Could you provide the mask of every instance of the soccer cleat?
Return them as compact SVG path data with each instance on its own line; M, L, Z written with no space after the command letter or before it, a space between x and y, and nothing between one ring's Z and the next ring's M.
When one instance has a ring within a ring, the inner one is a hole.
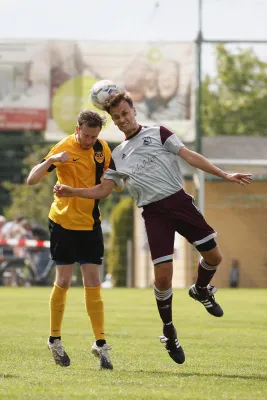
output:
M164 336L160 336L159 338L161 343L165 343L165 347L168 352L170 357L178 364L180 364L184 363L185 359L185 354L182 347L179 342L177 336L176 330L175 329L175 333L172 338L168 338Z
M222 309L219 304L215 301L214 294L215 294L217 290L214 286L210 285L207 286L207 288L198 290L197 289L195 284L189 288L189 293L190 297L191 297L202 304L203 304L207 311L212 315L218 317L222 317L224 313Z
M56 364L57 364L63 367L68 367L70 364L70 359L65 350L60 339L55 339L53 343L47 342L48 349L51 350L53 358L54 358Z
M100 359L100 369L107 369L112 370L113 368L113 366L110 359L109 350L113 349L112 348L112 347L106 344L100 347L99 345L98 347L95 341L92 347L92 354L96 357Z

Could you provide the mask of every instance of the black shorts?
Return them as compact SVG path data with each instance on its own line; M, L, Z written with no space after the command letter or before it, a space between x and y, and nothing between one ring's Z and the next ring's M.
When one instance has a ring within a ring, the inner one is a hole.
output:
M192 244L196 247L208 241L217 236L216 232L208 224L194 203L194 198L181 189L180 191L168 197L143 207L144 210L142 214L144 218L151 255L154 264L170 261L173 257L175 232L177 232L188 240Z
M72 264L76 262L83 264L88 263L101 265L103 260L104 250L103 236L101 226L99 226L95 229L90 231L78 230L70 230L65 228L49 219L50 243L51 258L58 264Z

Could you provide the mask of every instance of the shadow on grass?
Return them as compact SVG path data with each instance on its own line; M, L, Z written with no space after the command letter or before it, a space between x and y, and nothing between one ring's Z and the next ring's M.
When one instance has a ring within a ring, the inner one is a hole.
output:
M267 375L263 376L264 375L239 375L235 374L231 375L214 373L206 374L208 373L199 373L195 372L189 373L176 371L178 372L164 372L152 371L136 370L133 372L145 374L151 375L150 374L161 376L159 377L166 376L166 378L171 376L188 377L213 377L227 379L233 379L254 380L261 380L266 381L267 379Z
M18 378L18 375L8 374L4 374L0 373L0 379L9 379Z

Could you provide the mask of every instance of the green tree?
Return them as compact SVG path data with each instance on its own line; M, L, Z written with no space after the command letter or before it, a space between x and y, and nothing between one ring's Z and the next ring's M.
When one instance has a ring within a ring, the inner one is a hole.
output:
M1 131L0 134L0 214L3 214L4 210L11 202L10 193L3 187L3 182L6 181L18 184L23 183L25 177L23 175L23 167L24 159L31 153L33 145L39 144L44 142L43 134L42 132L28 131Z
M124 186L123 190L118 192L114 190L111 193L107 198L103 199L100 200L99 206L101 213L102 220L109 220L113 209L116 205L121 199L122 196L127 196L128 194L128 189Z
M8 181L3 182L3 187L9 192L11 200L11 205L5 208L5 214L8 219L13 219L16 214L21 214L29 219L47 227L47 219L50 206L53 200L53 187L56 181L55 174L51 173L38 184L30 187L26 182L21 184ZM37 145L32 147L30 155L25 158L23 162L22 175L26 178L29 172L33 166L40 162L48 152L52 144L48 145L44 146Z
M207 75L204 80L202 86L203 103L202 106L204 135L210 136L225 135L267 136L267 64L259 59L252 49L239 49L235 54L222 45L218 45L216 49L217 56L216 73L215 78Z
M118 204L113 208L111 216L111 231L109 247L108 254L107 253L108 270L112 275L115 286L126 286L126 279L127 257L127 244L128 240L132 240L133 236L133 218L134 202L131 197L127 196L122 198Z

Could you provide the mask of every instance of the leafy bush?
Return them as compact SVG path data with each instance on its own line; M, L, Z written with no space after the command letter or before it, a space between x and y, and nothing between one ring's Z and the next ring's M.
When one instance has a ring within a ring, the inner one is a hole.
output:
M108 270L112 275L114 284L121 287L126 285L127 257L127 242L133 238L133 218L134 202L131 197L127 196L122 198L118 204L113 208L111 216L111 226L112 228L110 238L108 256L107 254Z

